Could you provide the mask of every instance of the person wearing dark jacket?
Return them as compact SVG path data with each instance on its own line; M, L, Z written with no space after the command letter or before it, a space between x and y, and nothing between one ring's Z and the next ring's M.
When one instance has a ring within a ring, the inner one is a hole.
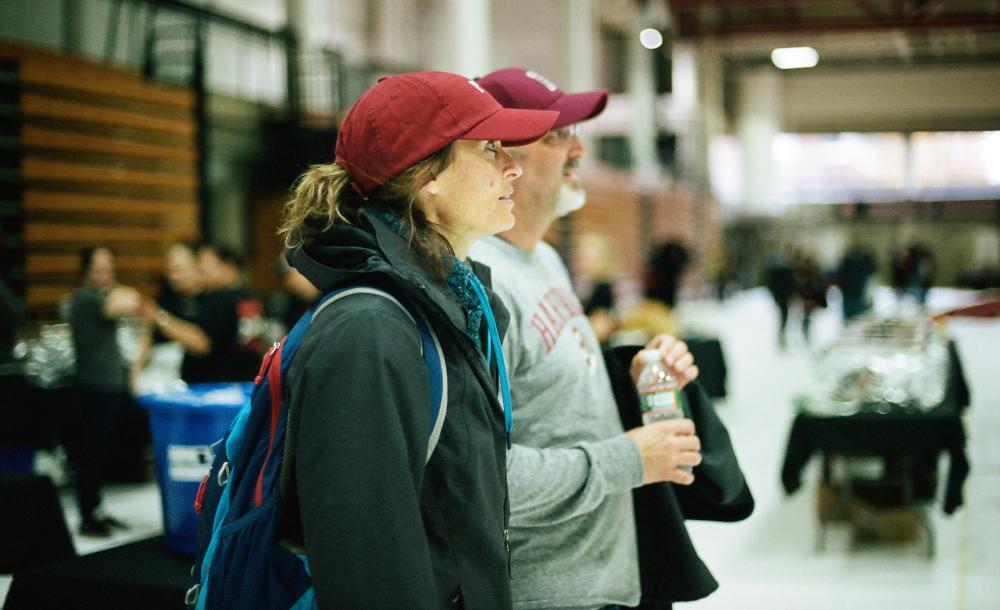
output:
M374 285L418 310L436 336L446 361L446 406L439 417L440 435L429 461L430 389L417 326L399 306L382 296L363 294L342 298L317 314L288 373L289 427L281 529L286 540L305 549L319 608L510 608L508 509L505 467L510 407L499 335L506 329L507 311L489 288L488 270L465 262L473 240L508 229L513 225L511 183L522 171L500 144L529 142L542 136L557 118L554 112L508 111L467 78L440 72L422 72L386 77L363 95L345 117L338 138L335 163L313 166L300 178L285 210L281 229L290 263L324 294L343 287Z

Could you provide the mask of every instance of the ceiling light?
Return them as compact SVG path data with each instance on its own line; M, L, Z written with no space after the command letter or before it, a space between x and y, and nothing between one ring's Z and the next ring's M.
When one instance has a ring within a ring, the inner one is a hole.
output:
M640 32L639 37L640 42L646 49L658 49L663 43L663 36L659 31L653 28L646 28Z
M789 48L778 48L773 50L770 57L773 64L780 69L791 69L810 68L816 66L818 62L818 53L814 48L808 47L791 47Z

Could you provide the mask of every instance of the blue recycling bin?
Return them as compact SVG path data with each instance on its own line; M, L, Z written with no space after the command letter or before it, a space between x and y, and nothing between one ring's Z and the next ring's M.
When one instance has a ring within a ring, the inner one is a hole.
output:
M34 470L34 459L35 451L33 447L15 446L4 446L0 445L0 473L32 474Z
M157 480L160 489L166 546L175 553L192 556L196 553L197 545L198 519L193 506L200 482L210 468L213 456L210 446L225 435L231 423L250 395L254 383L234 383L190 384L187 389L140 395L138 403L149 411L149 420L154 448Z

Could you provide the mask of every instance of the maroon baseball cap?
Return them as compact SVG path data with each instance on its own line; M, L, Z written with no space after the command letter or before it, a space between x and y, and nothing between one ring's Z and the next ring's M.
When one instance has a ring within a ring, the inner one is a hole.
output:
M342 121L336 145L336 162L347 170L353 181L352 186L365 196L390 179L456 140L500 140L504 145L519 146L539 139L552 127L559 113L549 111L505 109L473 80L451 73L429 71L401 74L382 78L356 101Z
M602 112L606 105L609 92L605 90L598 90L569 94L563 92L550 80L536 72L519 68L507 68L498 70L477 79L478 83L506 108L519 109L554 110L559 112L559 117L552 128L559 128L595 117Z

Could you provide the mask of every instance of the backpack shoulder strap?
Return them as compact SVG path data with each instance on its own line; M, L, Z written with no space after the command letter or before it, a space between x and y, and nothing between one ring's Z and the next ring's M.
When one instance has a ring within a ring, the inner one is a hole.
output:
M382 297L399 307L417 327L421 337L421 351L430 387L430 423L428 448L425 458L425 464L429 461L437 445L447 412L447 369L442 347L438 338L423 313L417 308L401 300L391 293L383 289L365 285L361 285L336 290L323 297L310 315L312 322L334 302L353 295L368 294Z

